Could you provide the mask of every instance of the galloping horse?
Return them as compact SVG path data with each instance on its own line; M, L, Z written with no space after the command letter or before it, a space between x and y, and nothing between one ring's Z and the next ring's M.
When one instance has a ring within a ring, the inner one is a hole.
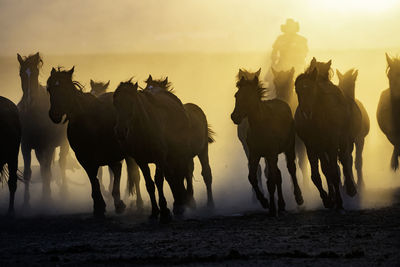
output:
M50 186L51 178L51 166L53 159L55 148L60 147L59 163L61 171L61 176L62 180L61 191L64 194L67 190L67 183L65 175L67 157L69 149L66 133L66 124L57 125L52 122L49 117L48 112L50 108L50 102L49 97L44 86L40 85L38 80L39 74L39 70L42 64L42 60L38 52L36 54L23 58L18 53L17 57L20 65L20 73L23 95L18 105L20 116L22 131L21 148L24 161L24 170L25 190L24 205L29 207L29 186L31 178L31 150L34 150L37 158L40 164L40 169L43 182L43 198L48 200L51 196L51 190Z
M192 103L187 103L183 105L185 110L186 111L190 121L190 131L191 153L192 157L198 156L202 169L202 174L207 190L207 206L212 208L214 205L212 190L212 176L211 169L209 164L208 147L209 144L214 142L213 135L214 134L208 124L206 116L200 107ZM161 90L172 91L170 83L168 81L168 76L164 79L154 80L150 74L146 82L147 85L145 89L154 92L161 89ZM188 173L185 178L187 182L187 188L190 204L194 206L195 202L193 196L193 185L192 181L194 168L193 158L190 162Z
M17 178L18 158L21 136L21 129L18 109L15 104L6 98L0 96L0 145L1 149L0 154L0 180L6 177L8 172L8 179L9 194L10 192L8 214L10 215L14 215L14 202L15 192L17 188ZM5 169L5 164L7 164L7 169Z
M96 97L89 93L84 93L80 84L72 80L74 68L68 71L58 70L52 68L50 76L47 81L47 89L50 95L50 105L49 116L54 123L64 123L68 120L68 125L67 132L69 141L79 162L88 174L92 188L92 196L94 203L94 216L103 218L106 205L102 196L98 179L97 174L99 166L108 165L112 170L114 174L114 179L112 195L114 199L115 208L117 213L122 213L126 207L120 197L120 181L122 161L126 157L118 141L115 136L114 129L116 121L116 113L112 103L113 93L109 93ZM134 174L130 171L137 167L133 161L127 160L128 170L128 179L132 180L131 184L133 187Z
M160 214L160 222L168 222L171 217L163 191L164 176L169 184L174 198L174 214L181 215L184 211L184 206L187 202L187 192L184 186L184 178L187 174L189 163L192 158L190 154L190 122L182 103L173 93L162 89L154 93L147 90L138 90L138 83L133 84L130 80L126 82L121 82L114 94L114 105L117 111L117 120L116 131L119 139L128 152L137 162L143 174L152 205L151 219L156 219ZM148 163L156 163L156 171L155 180L159 196L159 208L156 201L154 183L150 175Z
M377 110L377 118L379 126L382 131L386 136L390 142L393 146L393 151L391 161L391 166L392 170L396 171L399 167L400 145L400 116L399 118L400 110L400 57L391 58L388 54L386 54L387 66L387 76L389 80L389 88L385 90L381 93Z
M277 187L278 197L278 205L279 211L283 211L285 207L282 190L282 180L281 173L277 165L279 153L284 152L286 156L287 166L293 182L296 201L300 206L303 202L301 191L298 185L296 176L295 153L295 132L294 123L290 108L287 103L279 99L263 100L263 95L266 89L262 87L257 76L250 80L243 77L237 82L238 91L235 95L236 100L234 110L231 115L232 121L237 125L241 123L244 118L248 117L249 126L247 134L247 143L249 150L249 180L261 205L265 208L269 207L270 214L276 216L275 197L275 190ZM270 199L270 204L260 190L257 181L257 167L261 157L265 157L268 165L267 185Z
M359 133L356 135L355 142L356 151L355 160L355 166L357 173L357 187L362 188L365 186L362 169L363 161L362 153L363 151L365 138L368 134L370 129L370 122L368 114L363 104L359 100L355 98L355 84L358 74L358 70L351 69L343 74L338 70L336 70L339 81L338 87L343 91L344 95L351 99L354 99L357 106L361 113L361 117L357 116L356 119L361 119L361 125Z

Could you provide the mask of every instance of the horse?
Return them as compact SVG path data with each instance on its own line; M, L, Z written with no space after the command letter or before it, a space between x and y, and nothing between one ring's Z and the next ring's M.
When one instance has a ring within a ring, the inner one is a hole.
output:
M237 135L241 143L246 156L247 160L249 160L249 149L247 143L247 134L249 126L249 123L247 117L243 119L241 123L237 125ZM261 72L261 67L259 70L255 72L251 72L247 70L243 69L239 69L239 71L237 75L237 81L238 81L242 78L244 78L248 80L251 80L255 78L253 77L258 77L258 79ZM259 164L257 168L257 180L260 191L263 193L262 181L261 176L262 176L262 172L260 164ZM264 174L267 179L268 171L267 166L267 162L265 159L265 163L266 167L264 169ZM257 201L257 196L253 189L253 201Z
M376 115L377 117L378 124L381 130L386 136L389 141L393 146L393 151L391 159L391 168L394 172L399 168L400 144L400 120L398 114L400 114L400 57L391 57L386 53L387 67L386 71L389 82L389 88L385 90L381 93L378 106Z
M343 74L337 69L336 71L339 81L338 87L341 89L345 96L346 96L350 99L354 99L357 106L361 113L361 117L356 117L361 120L361 126L360 130L355 139L355 143L356 153L354 162L357 173L357 188L364 188L365 186L362 169L363 161L362 153L363 153L365 138L368 134L370 129L370 122L368 114L363 104L359 100L355 98L355 84L358 74L358 70L351 69Z
M8 214L12 216L14 213L14 200L17 187L17 181L18 177L17 173L18 169L18 159L21 137L21 128L18 108L13 102L6 98L0 96L0 123L2 126L0 130L0 145L1 149L0 156L0 180L2 181L8 177L9 197L9 203ZM7 164L7 170L5 167Z
M252 186L261 205L265 208L269 207L269 212L271 216L276 216L275 197L275 190L277 187L278 199L278 207L279 211L285 211L285 205L282 190L282 180L281 173L277 165L279 153L285 153L286 156L287 166L293 182L295 199L298 205L302 204L303 200L296 176L295 153L295 131L293 117L289 105L285 102L276 98L271 100L262 100L263 96L266 89L262 87L256 75L251 81L243 77L237 82L238 90L235 95L235 107L231 115L232 120L235 124L239 125L246 116L248 118L249 126L247 136L247 143L249 150L249 173L248 178ZM265 157L268 165L267 185L269 193L270 204L259 189L257 181L257 167L261 157Z
M329 80L329 73L331 62L323 63L318 62L318 65L314 57L309 67L305 72L297 77L295 83L295 88L297 95L299 104L296 110L295 119L296 131L305 144L309 161L311 168L311 178L318 190L323 203L326 208L331 208L335 206L337 210L343 210L343 206L341 194L339 189L340 181L339 167L337 162L338 156L343 166L347 194L351 196L355 195L357 191L354 182L352 171L352 162L351 149L353 144L351 138L350 130L351 126L351 112L348 102L340 89ZM329 191L329 197L322 186L321 178L319 172L318 159L321 163L322 170L326 177Z
M286 102L291 109L293 117L294 116L298 103L295 93L294 88L294 76L295 70L293 66L290 70L286 71L276 71L273 67L271 69L273 76L273 81L276 94L276 98ZM295 148L299 166L302 172L303 180L303 184L305 188L308 188L308 182L307 161L306 149L302 140L296 135Z
M58 125L54 124L50 119L48 113L50 106L50 100L48 95L44 86L40 85L38 80L40 67L44 64L38 52L27 57L23 57L18 54L16 55L20 65L19 76L20 74L23 95L17 106L19 111L22 131L21 143L21 147L24 163L24 171L23 176L25 183L24 206L28 208L30 199L29 188L31 177L31 150L34 150L37 158L40 164L40 170L43 182L42 194L43 200L48 201L51 197L51 189L50 185L51 179L51 165L53 161L54 152L56 147L60 147L59 162L61 173L62 182L61 187L61 192L64 196L67 191L67 183L65 175L69 146L66 134L66 124Z
M140 185L140 176L138 168L134 168L131 170L127 169L127 172L133 171L138 172L133 175L134 181L134 185L129 185L130 179L127 180L128 184L127 185L128 195L134 192L129 192L129 188L134 187L137 198L136 200L137 208L142 210L143 206L143 201L141 196ZM91 79L90 82L91 89L90 93L97 97L105 93L110 84L110 80L106 83L100 82L96 82ZM101 189L104 193L106 191L102 182L103 172L101 166L98 171L98 177L100 184ZM108 189L108 192L112 192L113 181L114 177L112 170L108 167L109 173L110 181ZM127 164L127 168L131 166L135 166L136 162ZM130 158L129 161L134 161L134 159Z
M190 205L195 206L195 202L193 196L193 185L192 181L194 168L193 158L197 156L200 162L202 169L201 173L207 190L207 206L212 209L215 205L214 204L212 190L212 172L209 164L208 145L215 141L213 137L214 133L208 124L206 116L202 109L194 103L185 103L183 106L190 120L190 128L189 133L190 139L192 160L190 162L188 173L185 177L187 185L187 189L190 200ZM150 74L146 82L145 90L153 91L162 90L173 92L170 82L168 82L168 76L164 79L153 80L152 76Z
M169 184L174 198L173 213L180 217L184 212L184 207L187 203L187 193L184 183L184 178L188 171L189 163L191 159L190 150L189 128L190 122L182 103L174 94L165 90L154 92L147 90L138 90L138 83L133 84L130 80L125 82L121 82L115 92L113 102L117 112L117 123L115 129L118 138L126 149L128 154L136 160L143 174L151 201L152 207L151 220L156 220L160 214L160 222L167 222L171 220L171 215L163 191L164 176ZM156 167L155 181L159 196L159 208L156 202L154 182L151 177L148 164L154 163Z
M94 203L94 216L100 218L104 217L105 209L106 205L102 196L98 179L97 174L99 166L107 165L112 169L114 176L114 180L112 194L114 201L115 209L117 213L122 213L126 207L120 196L120 178L121 174L122 160L127 158L114 133L114 127L116 123L116 113L112 103L113 93L107 93L100 96L96 97L89 93L84 93L79 82L73 81L72 77L74 72L74 67L67 71L52 68L50 76L47 81L47 90L50 96L50 106L49 115L52 121L57 124L68 122L67 133L69 142L79 162L85 170L89 178L92 189L92 196ZM133 161L126 160L129 171L137 167ZM133 187L133 179L134 172L128 171L128 179L132 181L129 184ZM133 188L130 189L131 193Z

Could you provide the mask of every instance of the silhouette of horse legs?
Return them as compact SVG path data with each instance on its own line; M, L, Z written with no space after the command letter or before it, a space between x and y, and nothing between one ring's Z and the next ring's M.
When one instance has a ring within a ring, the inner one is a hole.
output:
M104 216L106 205L101 192L100 187L99 181L97 178L98 166L90 165L81 163L81 164L87 173L88 174L92 189L92 193L91 195L94 202L94 210L93 212L95 217L104 218Z
M361 189L362 189L365 187L365 183L364 183L362 167L363 167L363 160L362 155L364 147L364 138L360 138L355 141L356 148L355 166L357 173L357 187Z
M121 175L122 163L120 162L116 162L114 163L109 165L109 168L113 171L114 177L113 185L112 194L114 201L115 209L117 214L123 213L126 207L120 196L120 181Z
M49 201L51 197L51 185L50 187L51 179L51 166L53 159L54 152L54 148L47 148L43 150L36 149L35 152L37 158L40 164L40 169L42 180L43 187L42 188L42 197L44 201Z
M9 216L14 214L14 204L15 194L17 187L17 179L18 159L18 153L15 157L10 157L10 159L7 164L8 164L9 177L8 184L10 196L9 197L9 205L8 212Z
M194 162L192 158L189 162L188 169L188 174L185 176L187 184L187 188L188 200L188 206L193 209L196 209L196 203L194 198L193 183L193 182Z
M143 174L145 180L146 188L148 192L151 202L152 208L152 212L150 216L150 219L157 219L158 216L160 212L159 208L156 201L155 194L155 186L150 174L150 170L147 163L143 163L137 162L137 163Z
M60 147L59 159L59 163L61 174L62 181L61 187L61 191L60 189L61 195L62 195L66 196L68 193L68 185L66 177L66 168L67 158L69 151L69 146L68 142L64 142Z
M343 172L345 177L345 183L346 193L350 196L352 197L356 195L357 191L354 180L352 167L353 161L352 157L353 143L345 142L347 143L342 144L339 153L339 159L342 164L343 168ZM339 182L340 184L340 180L339 178Z
M296 136L296 140L295 149L298 160L298 164L302 173L303 181L303 189L308 190L309 188L308 170L307 161L307 157L306 148L303 142L300 138Z
M327 208L331 207L331 204L328 198L328 196L324 189L323 190L321 178L319 171L318 157L317 157L316 153L309 148L307 148L307 153L309 161L311 168L311 178L314 184L317 188L319 192L325 208Z
M178 216L182 216L186 207L184 206L188 204L188 194L186 189L184 185L184 179L187 174L190 159L187 160L177 159L176 162L171 163L171 165L166 168L165 177L170 186L174 198L173 211L174 215Z
M321 163L321 167L322 171L325 176L327 181L328 193L328 197L330 202L329 207L329 208L333 208L335 201L336 196L335 195L335 190L333 182L334 177L333 176L330 164L330 159L328 154L327 153L323 153L319 158ZM337 171L339 175L339 182L340 180L340 171ZM336 163L337 161L337 157L334 159ZM339 166L336 164L338 169Z
M278 206L280 211L283 211L285 207L285 203L283 198L281 186L282 180L280 171L277 165L278 161L278 157L277 155L275 156L267 159L268 163L268 172L267 186L269 194L270 199L269 208L269 212L271 216L276 216L275 195L274 196L276 187L278 190Z
M252 186L258 200L259 201L263 208L268 208L269 204L268 205L268 200L265 198L258 185L257 178L257 169L259 165L260 157L260 156L253 155L250 151L248 166L249 164L249 173L248 177L249 181Z
M134 159L130 157L126 157L125 160L127 166L128 184L127 188L129 188L129 180L133 181L136 194L136 203L138 211L143 209L143 200L141 195L140 186L140 175L138 167Z
M112 169L109 167L107 168L109 172L110 182L109 180L108 190L105 189L103 182L103 166L100 166L98 172L98 177L101 189L101 191L105 193L107 198L108 197L109 197L111 193L112 195L114 176Z
M26 144L22 143L21 145L21 149L23 157L24 163L24 171L23 175L25 187L24 194L24 202L23 207L26 209L30 207L30 188L29 190L32 172L31 169L31 150Z
M155 181L157 188L159 197L160 217L160 222L163 223L167 223L171 221L171 215L170 211L167 206L167 202L164 195L163 189L164 177L163 168L157 165L156 170L155 177Z
M198 156L199 159L202 167L202 171L201 173L205 182L207 191L207 205L210 209L215 207L213 198L212 187L212 174L211 169L209 163L208 149L208 145L206 145L203 150Z
M285 152L287 167L292 179L293 186L295 199L298 205L302 205L304 202L301 190L298 184L296 173L296 169L295 160L296 158L294 148L294 144L289 150Z

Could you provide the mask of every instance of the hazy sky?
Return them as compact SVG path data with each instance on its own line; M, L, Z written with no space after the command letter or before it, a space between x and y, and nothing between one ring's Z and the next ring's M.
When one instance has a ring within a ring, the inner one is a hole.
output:
M280 25L290 16L300 22L300 33L308 38L310 48L373 48L392 47L396 48L400 46L400 1L396 0L240 0L115 0L109 1L85 0L0 0L0 54L29 53L36 51L55 54L148 51L180 51L185 50L208 51L235 51L268 50L280 31Z

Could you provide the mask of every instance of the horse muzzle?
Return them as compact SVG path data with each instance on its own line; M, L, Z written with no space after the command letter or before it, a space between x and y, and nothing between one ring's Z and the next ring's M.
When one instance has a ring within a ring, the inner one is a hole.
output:
M234 124L238 125L242 122L243 118L244 117L234 112L231 114L231 118L234 123Z

